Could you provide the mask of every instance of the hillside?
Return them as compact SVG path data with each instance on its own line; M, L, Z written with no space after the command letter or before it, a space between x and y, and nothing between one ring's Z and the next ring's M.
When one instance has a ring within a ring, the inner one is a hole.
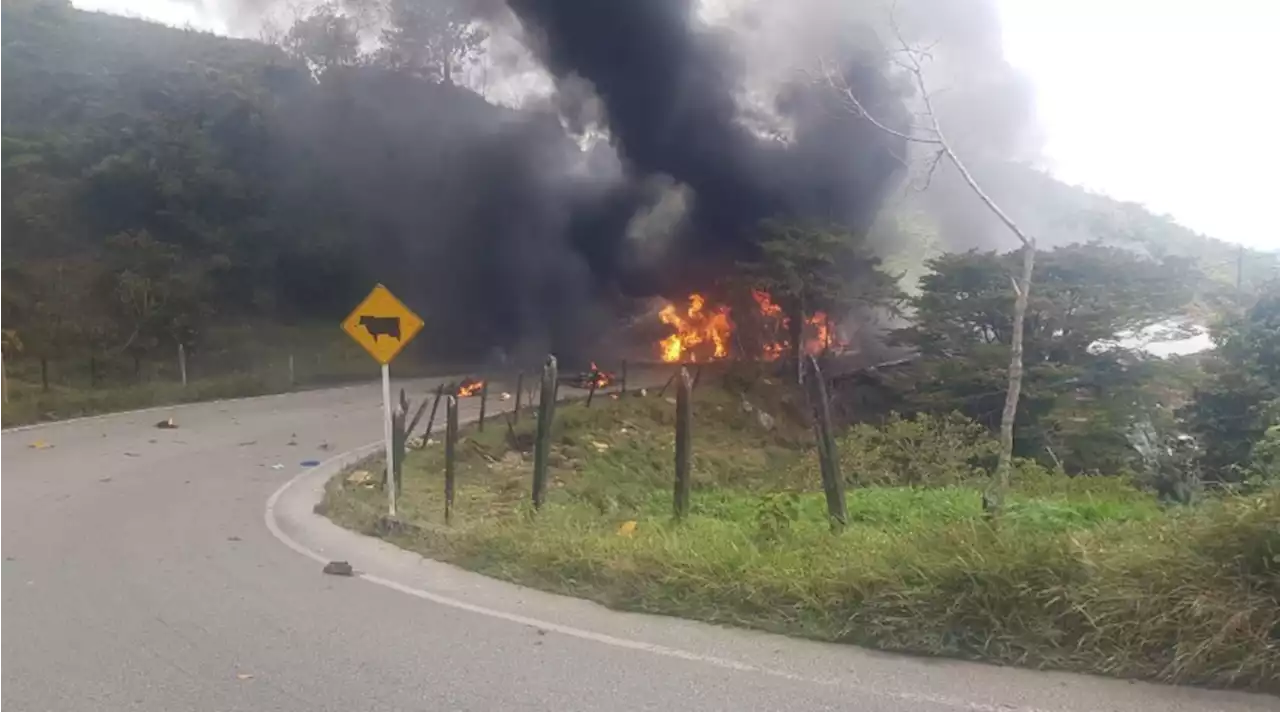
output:
M1061 182L1037 170L1020 166L1009 168L1018 178L1004 186L1008 202L1033 225L1038 223L1043 246L1048 247L1096 240L1108 245L1134 250L1154 258L1173 256L1191 259L1209 277L1219 283L1234 286L1238 277L1246 290L1253 290L1280 275L1280 253L1247 249L1194 231L1174 221L1170 216L1154 214L1139 204L1122 201ZM1236 270L1242 265L1244 270L1238 275Z
M608 318L595 307L616 285L598 284L584 274L583 260L606 259L591 247L592 215L579 225L565 194L597 197L598 189L565 159L567 141L554 115L496 107L463 88L434 83L371 60L336 63L319 82L307 64L277 47L74 9L61 0L6 0L3 7L4 102L4 309L5 329L19 334L28 358L74 353L143 360L179 341L196 345L209 324L253 318L290 322L335 319L374 281L385 281L425 313L433 339L417 346L437 354L475 356L503 339L569 338L589 319ZM1049 246L1090 239L1158 255L1188 256L1223 289L1234 288L1240 251L1140 208L1062 184L1031 169L1010 166L993 180L992 191ZM1276 273L1277 256L1245 252L1243 282L1250 289ZM468 313L429 309L432 304L464 304Z

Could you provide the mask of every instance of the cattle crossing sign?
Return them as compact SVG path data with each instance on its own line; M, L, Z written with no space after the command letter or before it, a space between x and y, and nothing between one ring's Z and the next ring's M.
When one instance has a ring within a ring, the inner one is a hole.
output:
M388 511L391 516L396 516L396 501L392 428L392 412L389 365L399 352L423 328L423 321L381 284L377 284L369 294L342 323L343 330L365 349L381 365L384 432L386 455L386 488L388 496Z
M378 284L342 323L343 330L365 349L379 363L385 365L390 363L402 349L423 328L423 321L382 285Z

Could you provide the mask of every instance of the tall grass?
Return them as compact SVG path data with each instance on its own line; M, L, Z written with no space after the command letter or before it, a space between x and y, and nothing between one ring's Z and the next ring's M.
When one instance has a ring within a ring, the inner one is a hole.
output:
M981 517L980 481L927 476L936 486L863 486L848 491L849 527L839 535L828 528L815 464L800 429L761 432L729 397L703 389L695 438L695 488L691 517L681 525L671 521L670 406L660 399L631 399L562 408L549 504L534 518L527 506L528 462L518 451L509 451L505 429L468 434L463 443L455 526L443 527L438 445L410 458L401 505L401 518L418 525L389 536L406 547L492 575L626 609L676 615L877 648L1169 681L1280 690L1280 491L1210 501L1193 508L1165 509L1120 478L1064 478L1028 466L1018 473L1006 515L994 527ZM325 505L329 516L351 528L376 533L382 508L381 494L338 478L329 484ZM619 534L620 523L636 521L633 534Z

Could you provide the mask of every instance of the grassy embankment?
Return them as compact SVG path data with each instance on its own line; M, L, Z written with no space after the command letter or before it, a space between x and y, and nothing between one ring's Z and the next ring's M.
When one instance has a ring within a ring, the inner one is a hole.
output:
M121 356L96 362L97 383L92 383L88 357L52 361L48 391L42 388L38 361L23 353L5 360L8 396L2 412L3 426L16 425L164 405L260 395L377 379L378 367L363 350L333 324L300 327L252 326L219 329L210 334L203 348L188 355L188 386L182 386L176 357L143 362L137 375L128 359ZM445 368L432 369L407 354L398 359L394 367L397 377L413 377L448 372ZM290 381L289 358L294 357L294 378Z
M443 526L442 453L438 443L413 454L407 464L400 518L413 525L386 536L401 545L493 576L630 610L655 612L884 649L1169 681L1280 690L1280 492L1207 501L1195 507L1167 509L1120 478L1067 478L1024 466L999 527L987 525L980 513L981 472L970 463L991 453L989 440L962 424L897 422L883 429L857 428L841 442L851 524L839 535L829 531L808 431L778 414L778 428L766 432L734 393L703 386L695 399L695 485L691 518L680 524L670 519L674 408L666 399L632 397L560 406L555 426L550 503L534 518L528 505L533 418L523 417L513 443L504 425L492 422L483 434L463 428L454 526ZM338 476L329 485L323 510L338 523L368 533L381 532L382 493ZM775 394L752 394L776 415L788 408Z

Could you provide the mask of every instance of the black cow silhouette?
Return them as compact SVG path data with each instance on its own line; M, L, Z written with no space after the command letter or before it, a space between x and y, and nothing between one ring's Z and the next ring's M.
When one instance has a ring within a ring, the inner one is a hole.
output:
M398 341L401 339L400 322L400 317L384 317L361 315L358 324L366 329L376 342L380 336L386 335Z

